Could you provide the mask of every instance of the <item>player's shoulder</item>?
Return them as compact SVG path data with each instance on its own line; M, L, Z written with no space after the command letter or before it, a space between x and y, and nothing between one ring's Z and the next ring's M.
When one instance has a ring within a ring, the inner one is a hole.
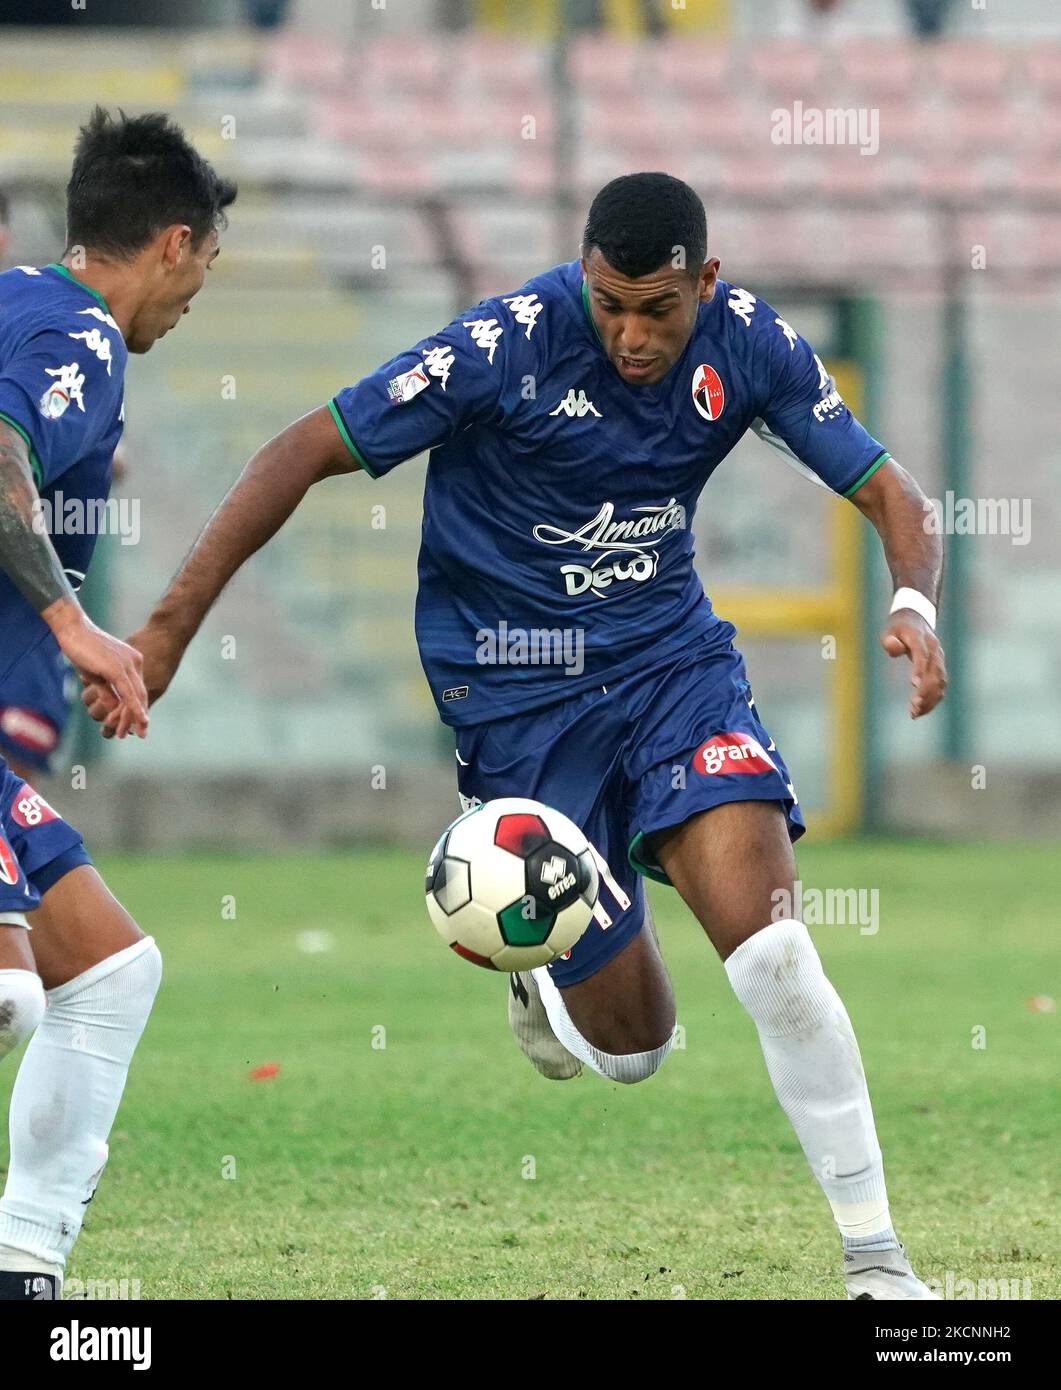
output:
M7 328L8 349L28 346L31 340L46 336L71 340L71 347L80 344L112 373L114 365L124 366L128 353L119 325L100 296L56 265L42 267L16 266L0 274L0 305Z
M502 334L511 338L514 343L541 344L569 330L572 321L580 311L581 273L578 261L552 267L532 277L516 288L490 296L464 315L464 319L489 317L494 319Z
M701 309L701 318L709 321L707 326L722 330L737 344L744 343L749 345L776 327L775 320L778 316L776 310L754 290L720 279L716 281L715 293L711 301Z
M787 359L801 341L798 332L774 307L752 289L719 279L713 299L701 308L699 330L709 340L723 343L733 361L741 364L753 379L774 369L781 359Z

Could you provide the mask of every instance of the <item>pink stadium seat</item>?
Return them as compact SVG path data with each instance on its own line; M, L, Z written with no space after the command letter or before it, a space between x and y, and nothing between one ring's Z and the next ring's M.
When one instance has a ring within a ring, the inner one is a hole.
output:
M933 44L927 54L926 86L930 89L954 94L974 100L1000 99L1004 94L1013 69L1011 52L992 43L951 39Z
M451 71L463 73L475 88L514 96L543 88L548 80L547 57L548 51L544 46L520 39L513 35L501 35L473 29L454 41L454 52Z
M610 91L630 99L651 100L655 84L651 63L651 47L601 34L584 33L575 38L569 48L569 70L572 82L587 93Z
M348 56L342 44L336 42L332 36L286 30L270 39L266 52L266 70L273 76L286 83L318 89L337 86L342 83L347 70Z
M394 196L421 195L435 189L434 173L427 159L421 155L395 151L389 154L374 154L366 160L362 178L363 186L368 192L389 197Z
M824 150L818 187L823 194L842 203L860 203L877 201L884 205L910 188L913 175L911 162L907 159L882 153L872 157L863 157L857 150L832 148Z
M448 46L445 39L436 36L404 34L376 37L358 49L350 75L352 80L358 81L385 96L397 90L416 90L437 100L442 96L446 74L449 70Z
M908 151L919 157L940 136L941 126L939 110L931 105L915 98L907 102L895 101L881 104L878 108L879 131L881 152L887 155Z
M1020 162L1010 167L1007 188L1022 198L1061 204L1061 162L1056 159L1044 159L1031 155L1026 155Z
M413 143L416 137L415 127L411 119L391 108L385 109L358 96L344 95L322 99L316 107L316 131L324 137L363 147L389 146L394 147Z
M970 151L995 151L1016 150L1021 132L1021 123L1012 105L1002 102L987 103L972 101L963 101L952 106L940 115L936 141L937 147L959 153Z
M869 40L858 38L843 44L838 51L838 76L843 86L850 88L854 97L864 94L872 100L887 97L898 99L910 92L916 85L921 50L909 41L894 42Z
M1023 134L1023 142L1025 153L1044 160L1061 158L1061 100L1056 104L1042 105L1028 118Z
M820 94L820 85L825 66L822 48L815 45L786 40L768 41L751 48L748 59L751 75L760 86L774 94L784 93L809 99Z
M1061 269L1061 212L1056 211L1033 216L1030 223L1028 239L1032 262L1039 267L1055 270Z
M761 106L727 94L688 92L683 103L672 108L680 137L688 143L706 149L735 151L770 143L770 115Z
M738 200L743 196L750 198L787 198L807 185L809 162L782 156L793 153L788 151L778 152L768 145L763 151L737 158L731 156L724 159L720 167L718 191L724 196Z
M989 161L979 158L956 160L933 152L915 166L915 184L919 196L930 203L934 201L965 203L975 203L981 201L996 188L998 180Z
M1061 100L1061 45L1044 43L1028 48L1023 55L1018 80L1027 83L1044 98L1054 101Z
M513 192L522 195L543 197L552 193L555 183L553 158L550 150L539 142L521 142L520 147L512 150L507 169L508 179L507 187Z
M586 97L581 103L579 126L582 138L597 145L622 149L649 144L653 145L674 143L676 135L674 121L668 121L668 111L658 106L646 109L639 104L622 100L611 94L600 94Z
M651 52L657 90L686 92L690 95L725 91L736 88L741 75L741 60L737 49L697 38L670 34L656 41Z

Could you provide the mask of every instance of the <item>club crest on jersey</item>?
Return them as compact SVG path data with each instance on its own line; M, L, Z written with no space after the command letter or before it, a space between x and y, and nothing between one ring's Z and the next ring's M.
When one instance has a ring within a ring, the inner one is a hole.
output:
M405 403L411 400L429 385L431 381L419 365L401 374L387 382L387 393L391 401L397 403Z
M699 414L708 421L717 420L723 411L725 404L725 395L723 385L717 371L709 364L700 364L694 370L691 389L694 404Z

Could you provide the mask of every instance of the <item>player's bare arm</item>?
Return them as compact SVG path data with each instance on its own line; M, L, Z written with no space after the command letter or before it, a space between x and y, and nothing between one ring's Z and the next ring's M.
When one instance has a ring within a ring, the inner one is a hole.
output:
M114 710L113 731L122 738L132 731L143 737L147 731L147 694L140 674L141 654L96 627L85 614L75 596L47 532L34 524L37 493L25 439L11 426L0 419L0 564L20 591L51 628L64 653L83 674L107 688Z
M131 645L142 653L149 701L157 700L168 687L188 645L214 602L241 566L275 534L295 510L311 486L325 477L355 470L358 466L340 435L329 411L324 406L295 421L256 452L213 514L146 624L129 638ZM104 723L104 735L110 734L116 714L112 700L98 683L87 686L82 698L93 718Z
M943 562L942 538L925 524L929 504L916 480L892 459L885 462L850 498L879 533L895 588L912 590L938 605ZM947 684L943 648L925 615L910 608L901 608L889 615L880 637L882 647L891 656L908 655L912 663L910 712L913 719L930 712L941 701Z

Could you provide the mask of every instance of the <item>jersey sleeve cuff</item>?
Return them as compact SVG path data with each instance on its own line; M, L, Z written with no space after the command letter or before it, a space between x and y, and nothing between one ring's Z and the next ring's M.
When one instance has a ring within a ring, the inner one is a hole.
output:
M368 462L350 435L336 399L334 397L327 405L343 440L352 455L364 472L374 479L378 478L379 474Z
M878 470L880 466L891 458L890 453L885 450L880 453L871 464L853 484L839 494L845 498L849 498Z
M4 411L0 410L0 419L7 423L23 438L27 446L29 459L35 482L39 490L43 485L43 469L30 436L24 427Z

